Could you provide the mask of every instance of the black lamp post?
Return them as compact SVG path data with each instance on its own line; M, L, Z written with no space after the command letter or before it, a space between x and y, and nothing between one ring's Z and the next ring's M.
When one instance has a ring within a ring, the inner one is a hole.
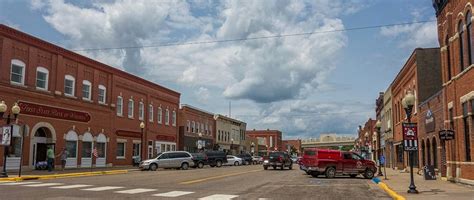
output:
M233 144L234 140L235 139L231 138L231 142L230 149L232 155L234 155L233 148Z
M145 125L143 121L139 123L141 124L139 125L141 130L141 144L142 152L140 156L141 156L141 160L145 160L145 158L144 153L146 148L144 146L144 131Z
M4 118L4 114L7 110L7 106L4 101L1 101L0 104L0 116L2 119L6 119L7 123L7 125L10 125L10 137L9 139L10 141L13 133L13 124L10 124L12 119L15 121L16 121L17 118L20 112L20 108L17 103L15 103L11 110L11 114L9 114L8 114L6 118ZM4 147L3 164L3 169L1 174L0 177L8 177L8 175L6 169L6 161L8 154L8 150L9 145L5 145ZM13 119L10 115L13 114ZM2 133L0 133L0 134L4 134Z
M402 103L407 116L408 123L412 122L411 121L411 117L412 111L415 101L415 96L410 92L409 91L403 99L402 98ZM410 183L409 190L406 192L411 193L418 193L418 192L414 183L413 167L414 163L414 151L409 151L409 155L410 175Z
M382 169L382 165L380 161L381 155L381 124L380 120L378 120L375 125L375 126L377 133L377 157L379 164L378 176L383 176Z
M255 146L254 142L252 142L251 145L251 152L253 157L254 153L255 149L254 150Z
M202 144L202 140L201 142L202 138L202 134L203 135L200 131L198 134L199 138L198 139L198 146L197 144L198 148L198 152L200 152L203 147Z

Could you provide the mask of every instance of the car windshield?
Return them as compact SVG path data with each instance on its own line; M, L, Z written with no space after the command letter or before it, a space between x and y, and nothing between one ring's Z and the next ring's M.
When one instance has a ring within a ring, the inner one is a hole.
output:
M162 154L163 153L158 153L155 159L158 159Z

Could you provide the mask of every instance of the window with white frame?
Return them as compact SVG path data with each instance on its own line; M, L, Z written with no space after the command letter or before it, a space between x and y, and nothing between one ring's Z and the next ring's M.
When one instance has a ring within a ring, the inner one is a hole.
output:
M169 113L169 109L166 109L165 114L165 124L168 125L169 125L169 121L170 120L169 116L170 118Z
M162 108L160 107L158 107L158 123L162 124Z
M187 122L186 131L189 132L190 130L191 123L188 119Z
M208 136L209 133L208 128L208 124L206 122L205 127L205 132Z
M64 94L67 96L75 96L75 79L74 77L70 75L66 75L65 77L64 90Z
M195 128L197 134L198 133L200 132L200 123L198 122L196 122L196 130Z
M152 122L153 122L154 118L154 110L153 105L150 104L149 107L149 121Z
M125 151L126 143L124 142L117 142L116 157L120 159L126 158L125 157Z
M210 125L209 128L209 135L212 135L212 125Z
M144 103L143 102L139 102L139 120L143 120L144 118Z
M129 99L128 104L128 116L129 118L133 118L134 114L134 101L133 99Z
M117 107L116 105L117 111L117 116L123 116L123 98L120 96L118 96L117 99Z
M43 67L37 67L36 74L36 88L40 90L48 90L48 84L49 70Z
M192 121L191 132L194 133L195 131L195 121Z
M85 100L91 100L91 82L87 80L83 80L82 94L82 98Z
M173 111L172 114L172 125L175 126L176 126L176 111Z
M102 104L105 104L106 102L106 87L102 85L99 85L98 88L98 102Z
M10 80L12 84L17 84L24 85L25 77L25 63L19 60L13 59L11 62L11 75Z

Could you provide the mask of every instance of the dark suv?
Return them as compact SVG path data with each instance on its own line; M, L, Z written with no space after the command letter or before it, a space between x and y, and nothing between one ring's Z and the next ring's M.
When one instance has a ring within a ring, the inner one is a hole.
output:
M204 153L207 155L207 163L212 167L220 167L225 163L227 163L227 157L225 152L221 151L208 151Z
M241 158L243 163L243 165L248 165L252 164L252 160L253 160L251 155L247 153L242 154L236 156L240 158Z
M275 168L279 167L281 171L282 169L283 171L284 167L288 167L291 171L293 163L289 155L285 152L271 152L268 157L269 158L265 159L263 164L264 170L267 170L270 165L273 169L277 169Z
M208 158L206 154L204 153L191 153L192 157L193 156L194 168L203 168L205 164L206 166L208 163Z

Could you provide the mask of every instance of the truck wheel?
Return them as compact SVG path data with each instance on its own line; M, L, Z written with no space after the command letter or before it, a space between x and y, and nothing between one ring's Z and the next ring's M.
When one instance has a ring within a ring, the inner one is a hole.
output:
M265 166L263 167L265 171L266 170L268 169L268 166Z
M217 168L218 167L221 167L222 165L222 163L219 159L216 163Z
M373 170L369 169L368 169L364 172L363 176L367 179L372 179L374 177L374 173Z
M205 165L201 162L199 162L197 166L199 168L203 168L204 166Z
M319 174L319 173L315 171L316 172L307 172L307 174L313 176L311 177L317 178Z
M326 169L325 176L328 178L334 178L336 174L336 169L334 167L330 167Z

